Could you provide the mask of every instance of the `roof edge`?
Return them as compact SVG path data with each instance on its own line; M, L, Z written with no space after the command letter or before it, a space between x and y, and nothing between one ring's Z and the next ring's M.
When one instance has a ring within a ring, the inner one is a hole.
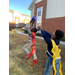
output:
M34 4L36 0L33 0L29 7L28 8L30 11L32 8L33 2Z

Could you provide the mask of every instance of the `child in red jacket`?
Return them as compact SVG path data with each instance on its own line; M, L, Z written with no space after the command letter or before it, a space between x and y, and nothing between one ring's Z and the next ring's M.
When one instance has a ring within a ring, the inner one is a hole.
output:
M31 65L34 65L37 61L36 51L35 44L35 34L37 31L37 30L33 25L37 18L36 16L33 16L32 21L31 19L30 23L26 24L26 28L28 32L29 40L27 44L23 47L24 51L26 52L28 56L27 55L27 59L28 61L31 56L32 54L34 58L33 64ZM32 53L29 52L27 48L31 47L32 45ZM30 31L30 26L32 23L32 29Z
M28 55L27 56L27 60L29 60L31 56L32 54L34 59L33 61L33 64L32 65L36 64L37 62L36 50L35 43L35 35L37 31L37 29L35 27L31 29L31 34L32 42L28 42L23 48L24 50ZM31 47L32 45L32 53L28 51L27 47L28 48Z

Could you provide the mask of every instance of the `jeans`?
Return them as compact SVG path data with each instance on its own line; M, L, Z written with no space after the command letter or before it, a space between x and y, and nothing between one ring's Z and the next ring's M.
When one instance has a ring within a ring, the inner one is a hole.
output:
M46 67L45 68L44 75L49 75L51 70L53 67L52 63L53 59L51 56L49 56L46 62ZM56 59L55 62L55 66L57 71L56 75L59 75L59 70L60 60L62 59ZM53 75L54 75L54 68L53 70Z

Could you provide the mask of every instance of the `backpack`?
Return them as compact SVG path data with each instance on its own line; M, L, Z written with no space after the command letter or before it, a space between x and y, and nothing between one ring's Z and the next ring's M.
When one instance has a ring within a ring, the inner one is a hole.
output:
M58 48L59 45L56 45L55 41L51 39L53 48L52 47L51 53L52 51L53 55L52 57L56 59L57 58L62 57L60 55L61 49Z
M60 53L61 51L62 50L57 47L60 45L56 45L55 41L52 39L51 38L53 48L52 48L51 52L53 53L52 58L53 56L53 63L54 73L55 71L54 75L56 75L56 71L57 72L56 70L55 63L56 58L60 58L59 57L61 58ZM60 64L59 71L60 75L63 75L61 71L61 61Z

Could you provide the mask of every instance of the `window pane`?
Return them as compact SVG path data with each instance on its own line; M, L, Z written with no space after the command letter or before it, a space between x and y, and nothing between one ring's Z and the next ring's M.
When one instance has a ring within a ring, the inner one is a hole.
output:
M41 11L41 6L38 10L38 12Z
M41 12L42 11L38 12L38 16L41 16Z
M41 16L41 7L39 7L38 10L38 16Z
M23 25L20 26L23 27Z

